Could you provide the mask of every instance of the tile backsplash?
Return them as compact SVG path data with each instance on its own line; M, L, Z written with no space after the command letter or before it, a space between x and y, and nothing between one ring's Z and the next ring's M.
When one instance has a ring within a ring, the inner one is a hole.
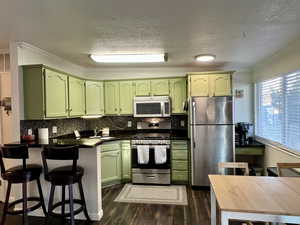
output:
M112 130L136 130L137 122L143 120L142 118L136 118L132 116L105 116L98 119L84 119L78 118L64 119L42 120L24 120L20 121L21 129L21 135L27 134L28 129L32 129L34 134L37 136L38 128L49 128L49 137L59 136L72 133L76 129L80 131L91 130L97 127L98 128L108 127ZM175 116L171 116L171 123L172 129L187 129L187 115L177 115ZM53 125L57 127L57 133L55 134L52 133L52 129ZM128 121L131 121L131 127L128 127ZM184 127L181 126L181 121L184 121Z
M79 118L72 118L68 119L61 119L41 120L21 120L20 123L21 131L21 135L27 134L29 128L33 130L33 134L37 135L38 131L38 128L48 128L49 130L49 137L54 137L63 135L71 133L76 129L82 131L87 129L86 126L86 120ZM55 134L52 133L52 129L53 125L57 127L57 133Z

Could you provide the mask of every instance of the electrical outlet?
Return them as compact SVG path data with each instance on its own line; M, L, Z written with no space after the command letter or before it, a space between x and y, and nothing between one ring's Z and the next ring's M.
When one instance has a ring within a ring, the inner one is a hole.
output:
M27 135L32 135L32 129L30 129L32 128L28 129L27 133L29 134Z
M130 127L132 127L132 121L128 121L128 122L127 126Z
M52 133L55 134L57 133L57 126L53 126L52 129Z
M180 126L183 127L185 127L185 121L183 120L180 121Z

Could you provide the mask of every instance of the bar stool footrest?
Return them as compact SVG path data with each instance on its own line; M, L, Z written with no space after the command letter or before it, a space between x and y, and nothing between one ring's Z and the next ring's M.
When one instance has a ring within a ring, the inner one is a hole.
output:
M23 214L23 209L19 210L15 210L11 209L16 206L15 205L22 203L23 203L23 199L18 199L8 204L8 207L7 214L12 215L16 215ZM41 207L42 206L41 199L38 197L29 197L28 199L27 197L27 202L31 202L31 201L36 202L38 203L32 206L27 208L26 213L33 211Z
M48 212L49 215L55 217L69 217L71 216L70 212L68 213L63 214L59 213L55 213L54 210L54 209L63 205L63 204L68 205L70 204L70 200L66 200L66 201L63 202L63 201L58 202L54 204L53 203L52 210L51 212ZM75 206L75 204L77 204L81 206L78 209L74 210L74 215L76 215L80 213L84 210L84 205L82 201L83 200L78 199L74 199L73 201Z

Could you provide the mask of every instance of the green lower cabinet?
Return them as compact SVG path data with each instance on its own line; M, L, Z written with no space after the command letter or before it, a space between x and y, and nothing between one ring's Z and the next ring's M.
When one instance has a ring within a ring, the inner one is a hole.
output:
M172 179L171 177L172 183L185 184L189 182L189 171L188 150L188 146L187 141L181 140L176 140L171 142L172 155Z
M102 178L101 179L103 187L124 182L128 182L131 181L131 148L129 139L122 141L116 141L104 143L101 147L101 174Z
M187 183L188 181L188 171L184 171L172 170L172 182L175 183Z
M105 186L111 184L117 183L121 181L121 173L122 175L121 166L121 151L117 150L118 151L112 151L102 152L101 155L101 173L102 185Z

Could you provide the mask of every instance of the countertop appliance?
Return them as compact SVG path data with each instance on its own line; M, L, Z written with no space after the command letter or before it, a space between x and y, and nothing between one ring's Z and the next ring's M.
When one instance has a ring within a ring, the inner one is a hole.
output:
M170 100L169 96L151 96L149 97L134 97L134 117L170 117L171 109Z
M138 122L137 127L141 132L131 140L132 156L132 183L143 184L163 184L167 185L171 183L171 164L170 133L165 133L155 132L158 128L163 129L171 129L171 121L161 121L158 119L150 119L142 122ZM145 164L140 164L138 158L138 146L142 146L140 145L145 145L149 146L149 162ZM161 164L155 163L155 146L165 146L166 150L166 162ZM153 133L148 131L153 129Z
M244 122L240 122L235 125L236 144L237 144L240 146L244 146L252 143L254 139L253 137L254 135L253 124Z
M190 102L190 126L189 126L191 137L191 182L193 186L209 186L208 174L214 174L218 173L218 162L234 161L234 137L233 108L233 97L191 97Z

